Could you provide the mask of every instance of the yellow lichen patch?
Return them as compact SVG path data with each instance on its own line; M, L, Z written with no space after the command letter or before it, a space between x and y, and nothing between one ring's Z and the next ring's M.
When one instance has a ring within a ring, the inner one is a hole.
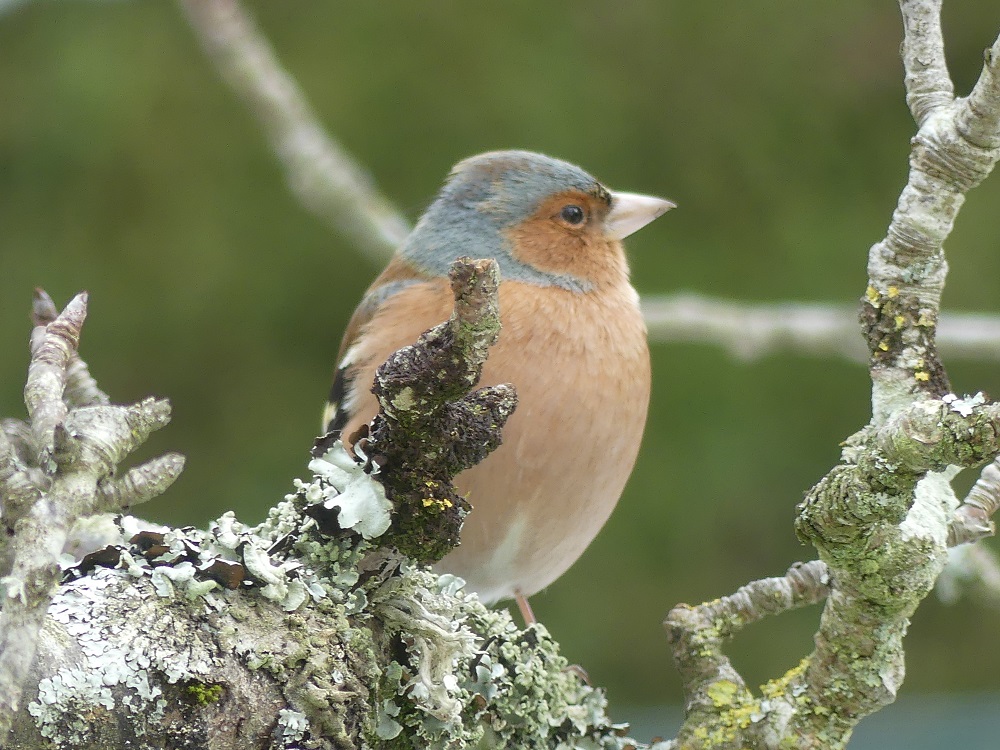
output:
M865 296L869 303L878 308L878 303L880 296L879 291L870 285L866 289Z
M890 298L896 298L899 294L899 288L895 286L889 286L887 290L887 296Z
M433 507L440 511L446 510L452 507L453 503L449 499L445 498L426 497L421 499L424 507L429 508Z
M765 698L772 699L782 697L789 688L790 683L801 678L809 663L808 657L804 657L796 666L786 672L782 677L772 680L761 686L761 693Z
M930 378L930 374L926 371L918 371L913 374L916 381L927 382Z
M890 347L889 343L887 340L883 340L878 344L878 348L883 351L888 351Z
M901 329L905 323L905 316L901 315L895 315L894 320L895 326L897 330Z
M716 707L720 707L731 704L740 689L736 683L728 680L722 680L711 685L706 691L708 696Z

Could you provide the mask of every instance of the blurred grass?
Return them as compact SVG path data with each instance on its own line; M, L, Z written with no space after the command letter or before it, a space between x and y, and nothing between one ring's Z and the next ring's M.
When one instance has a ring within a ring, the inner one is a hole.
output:
M912 123L905 108L897 51L901 33L894 3L847 0L827 6L779 0L767 4L607 3L470 5L451 0L430 5L392 1L345 5L291 0L252 6L281 57L335 135L369 167L385 192L415 219L458 158L497 147L531 148L576 161L615 187L670 196L681 207L629 241L636 286L645 294L684 289L749 300L854 300L864 291L866 249L881 237L904 179ZM148 450L178 449L190 457L186 473L168 495L142 510L156 521L200 524L232 507L246 520L257 519L303 472L342 328L376 270L295 203L253 120L222 84L171 3L37 1L0 16L0 352L0 414L20 416L30 289L41 284L61 303L84 287L93 297L82 350L103 387L119 402L154 393L172 399L176 419ZM659 622L673 603L713 598L811 555L791 531L795 504L838 456L837 444L868 419L868 382L862 367L786 354L742 364L707 346L655 346L653 404L639 465L618 511L581 562L533 603L540 618L617 705L679 701L680 693ZM997 689L1000 651L980 647L995 631L998 616L967 602L947 609L930 599L916 616L909 639L908 692ZM952 270L944 303L951 309L998 311L1000 180L993 179L970 196L948 247ZM813 608L753 627L734 646L734 659L760 682L793 666L808 649L819 611ZM988 0L949 3L945 17L951 67L961 90L976 79L983 51L1000 25L1000 6ZM1000 392L995 366L958 363L950 367L956 390Z

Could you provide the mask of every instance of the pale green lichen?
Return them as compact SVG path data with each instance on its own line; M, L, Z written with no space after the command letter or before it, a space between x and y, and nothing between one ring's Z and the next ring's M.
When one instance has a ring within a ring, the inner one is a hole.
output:
M314 481L308 484L296 480L298 491L303 492L310 503L321 503L328 509L338 508L338 522L342 528L355 530L367 540L380 536L389 529L392 506L381 483L372 480L362 464L355 461L338 440L322 457L314 458L309 464L309 468L314 474Z
M119 711L131 716L140 735L149 726L161 720L167 707L160 681L172 684L188 680L197 681L212 671L213 649L194 622L184 617L165 619L155 598L141 592L143 581L134 581L125 573L97 568L91 575L66 584L54 600L48 613L53 623L46 628L61 627L75 639L82 652L82 663L61 668L40 681L37 696L27 707L41 734L59 746L70 746L82 742L94 720L95 712ZM131 602L126 613L122 608L122 600ZM117 598L108 595L114 591L123 595ZM124 695L119 704L115 697Z
M130 715L136 736L156 737L174 695L183 695L196 707L220 701L228 686L216 669L228 658L270 676L286 703L274 735L284 747L299 747L306 737L316 747L497 747L583 749L640 747L607 719L604 693L579 681L542 625L519 630L506 612L486 609L454 576L436 576L350 532L327 537L319 533L316 521L303 513L316 484L330 485L326 466L273 509L263 523L250 528L227 513L204 530L171 530L157 536L153 551L123 548L118 569L100 568L66 584L53 605L51 620L81 645L85 660L46 676L29 710L43 734L59 747L84 746L93 738L95 716ZM238 593L204 576L217 560L245 567L248 577ZM116 605L130 609L124 616L110 610ZM136 631L121 633L123 619Z
M547 748L623 748L635 742L619 736L623 730L608 721L603 692L585 685L572 671L541 624L520 631L505 611L490 611L460 589L458 580L451 576L437 577L422 571L409 572L387 598L373 597L372 611L391 628L397 628L407 646L407 663L397 672L386 671L385 688L396 692L390 703L400 710L388 718L404 728L389 747L416 748L432 746L475 747L488 742L490 747Z

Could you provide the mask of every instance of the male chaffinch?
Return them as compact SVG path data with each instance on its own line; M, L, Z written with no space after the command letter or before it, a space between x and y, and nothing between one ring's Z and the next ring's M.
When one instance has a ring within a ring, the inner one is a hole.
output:
M535 621L526 598L550 584L575 562L602 527L619 499L634 464L646 418L650 391L650 366L646 332L621 240L675 206L660 198L610 191L581 168L557 159L525 151L497 151L464 159L453 168L443 188L385 269L368 290L346 328L324 422L327 430L340 430L345 442L377 414L377 401L370 391L375 369L393 353L450 316L453 300L446 273L457 257L495 258L502 274L499 295L502 330L484 368L481 385L513 383L520 403L504 429L503 444L480 464L460 474L454 482L473 507L462 528L461 543L438 563L435 570L457 574L488 604L515 597L527 622Z

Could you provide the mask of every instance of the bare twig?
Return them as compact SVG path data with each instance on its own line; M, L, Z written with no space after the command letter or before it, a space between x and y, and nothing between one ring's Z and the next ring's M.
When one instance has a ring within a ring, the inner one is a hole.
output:
M90 373L87 364L74 351L66 371L66 381L64 387L63 399L68 406L90 406L110 403L110 399L97 385ZM58 311L50 296L42 288L35 288L32 306L32 320L35 327L45 326L57 319Z
M281 66L271 48L239 0L179 0L193 28L198 34L204 47L224 77L261 123L285 171L289 186L303 204L336 231L344 234L367 256L380 265L388 258L409 232L408 222L378 190L366 170L324 130L295 81Z
M63 393L66 385L68 365L79 344L80 332L86 316L87 294L82 292L71 301L62 315L57 317L50 324L36 326L32 334L32 356L24 392L24 397L38 453L36 464L46 471L54 468L51 464L55 428L65 420L67 408L63 400Z
M99 483L97 489L99 495L98 504L103 507L124 511L136 505L144 503L164 493L179 476L184 466L185 460L182 455L175 453L169 453L132 468L120 477L110 478Z
M654 295L643 299L642 306L652 342L688 342L717 344L741 359L752 359L777 352L805 355L840 357L859 362L867 361L864 340L858 335L857 312L855 306L796 302L750 303L714 298L691 293L680 293L672 295ZM970 313L942 313L938 328L938 344L943 356L950 359L1000 360L1000 317Z
M1000 507L1000 457L982 469L980 477L971 489L961 506L954 512L949 530L948 542L950 546L974 542L986 536L992 536L995 532L995 525L992 518Z
M959 132L975 146L985 149L995 149L1000 147L1000 36L992 46L984 52L984 66L980 76L969 97L961 101L961 106L957 115Z
M954 97L953 88L946 62L940 16L942 0L922 0L901 3L904 26L904 39L901 51L905 70L905 83L907 103L918 126L922 125L931 114L951 103Z

